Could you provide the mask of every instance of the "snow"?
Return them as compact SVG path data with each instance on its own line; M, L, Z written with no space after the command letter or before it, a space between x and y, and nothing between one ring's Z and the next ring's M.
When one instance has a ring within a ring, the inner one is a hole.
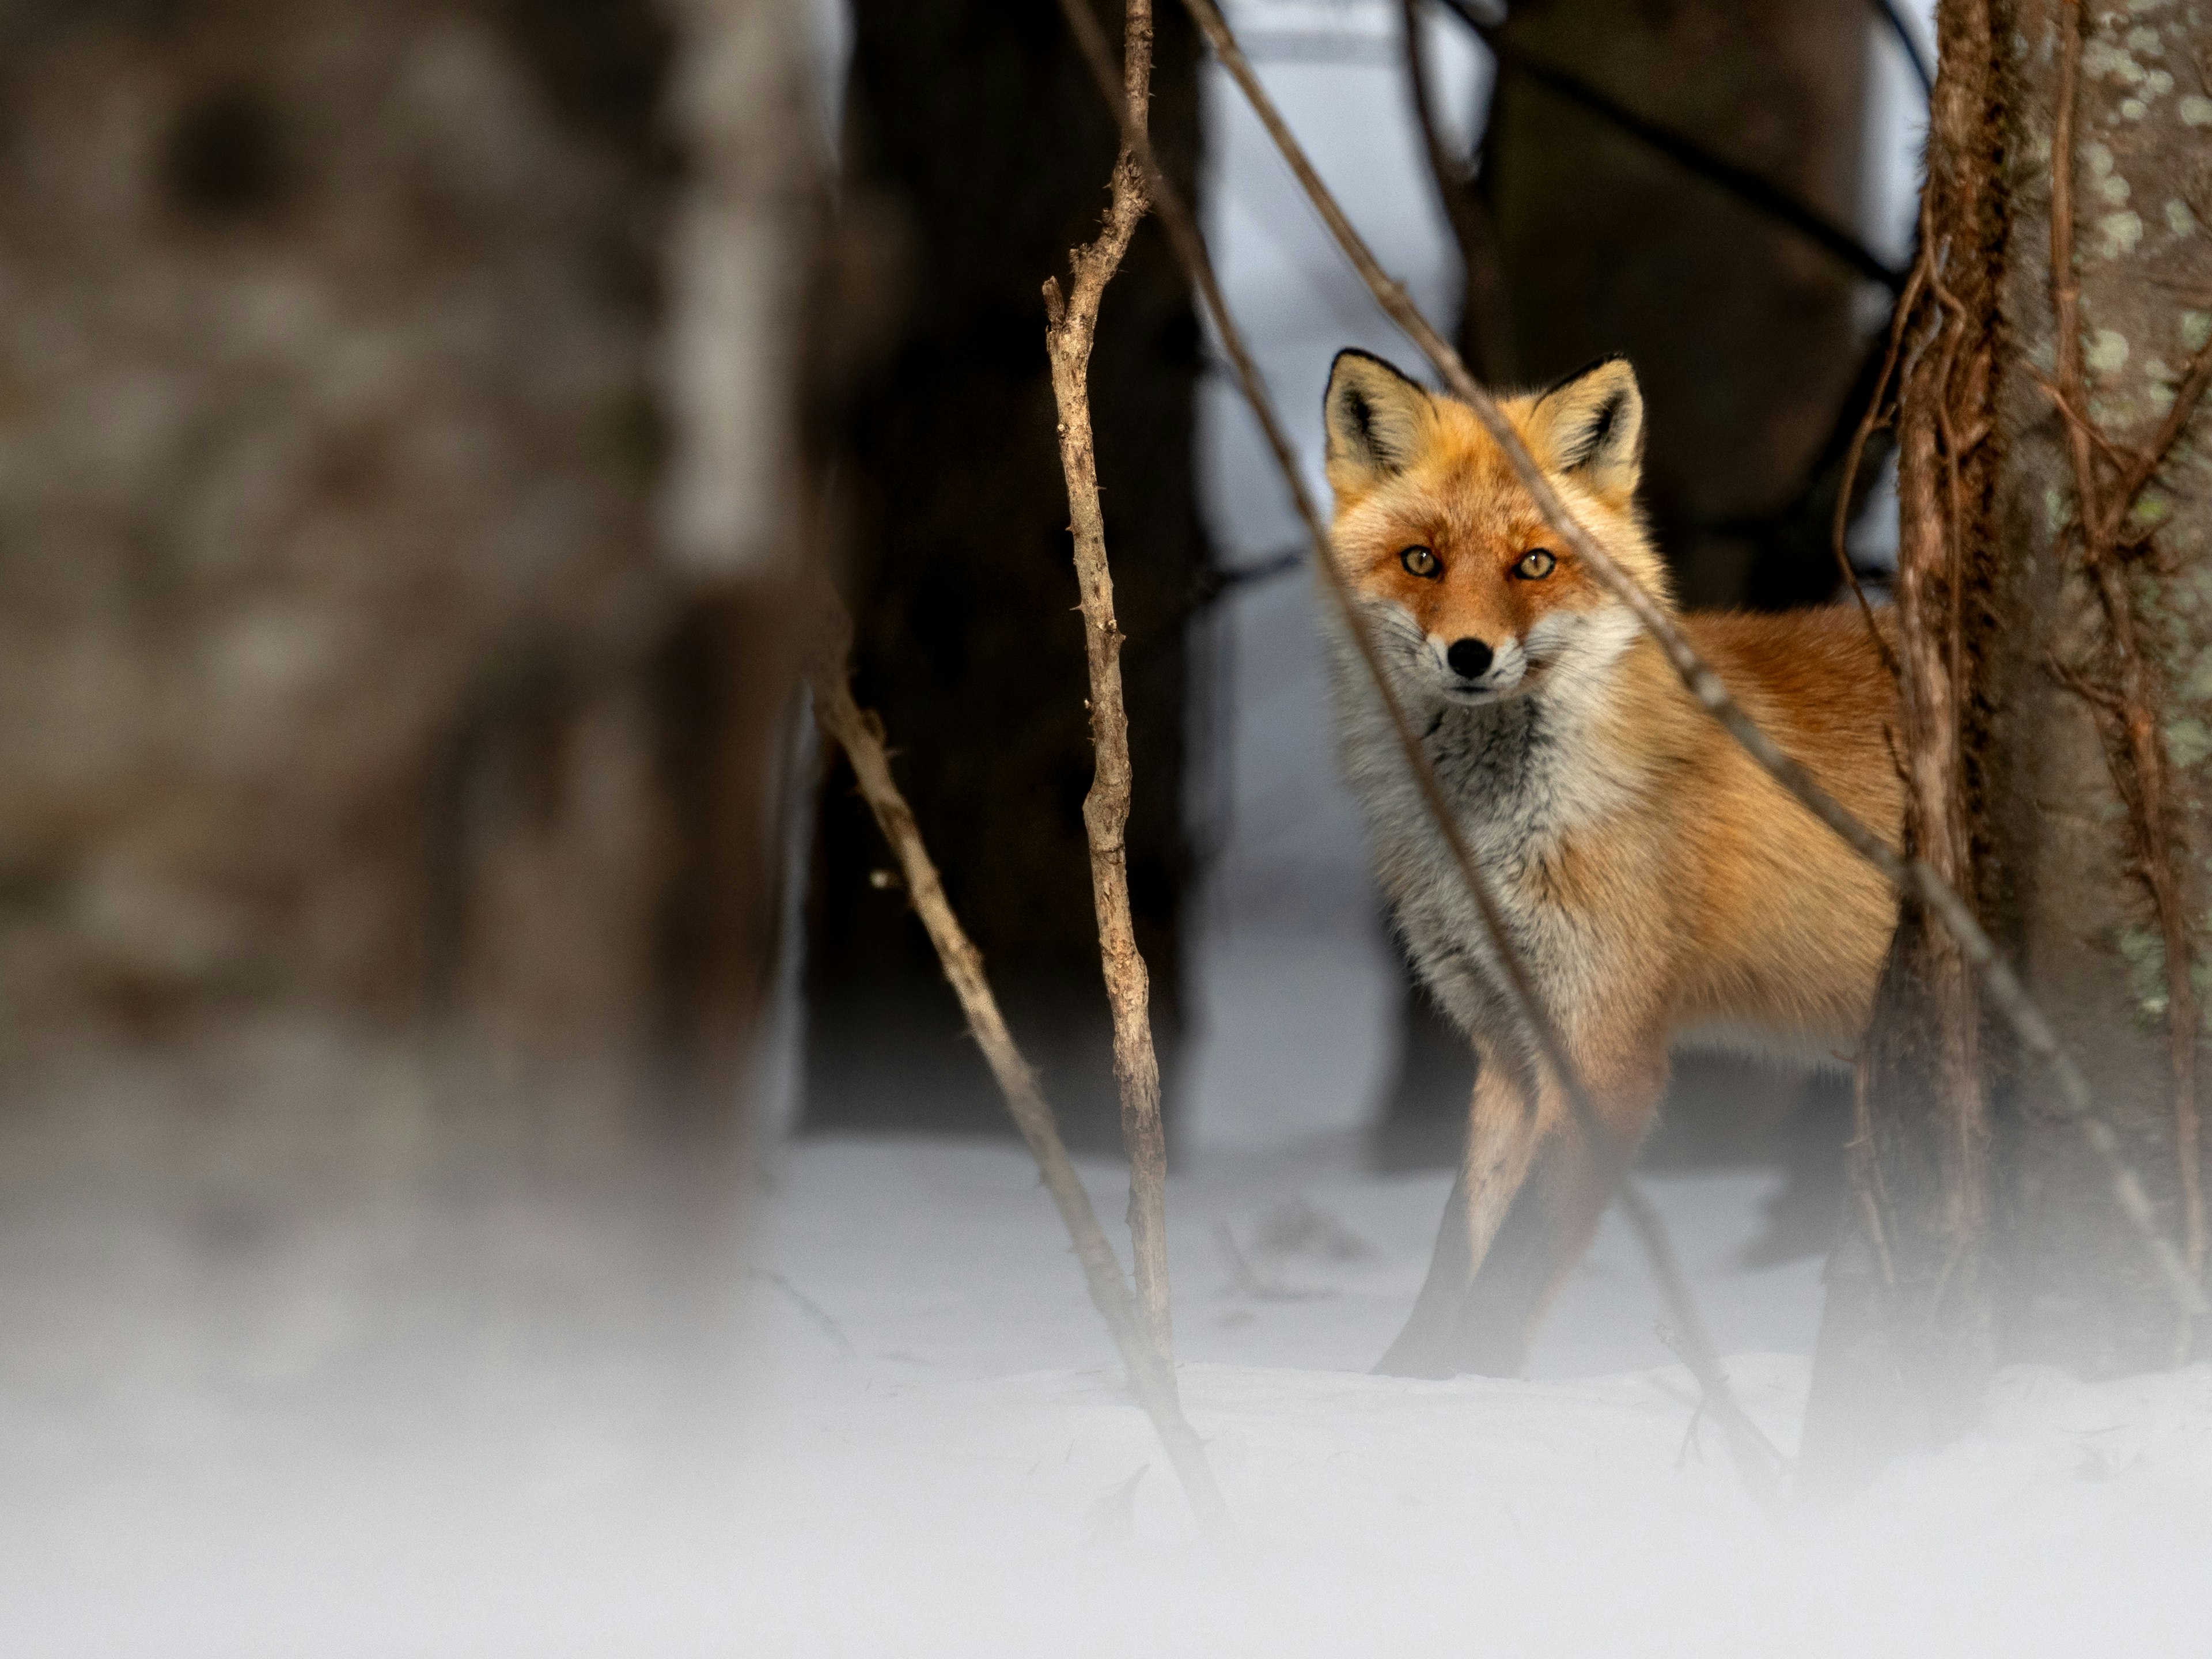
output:
M1183 1395L1237 1519L1235 1535L1216 1547L1199 1538L1144 1417L1125 1395L1051 1213L1020 1153L996 1146L844 1141L787 1149L758 1243L759 1375L745 1480L753 1535L740 1582L759 1650L795 1654L1608 1653L2175 1653L2201 1651L2203 1569L2212 1537L2212 1368L2092 1386L2045 1370L2005 1374L1977 1431L1940 1455L1911 1461L1842 1512L1767 1526L1742 1494L1716 1434L1696 1431L1695 1387L1651 1333L1656 1310L1628 1239L1613 1220L1545 1334L1533 1380L1425 1382L1365 1375L1419 1284L1443 1181L1364 1176L1331 1144L1178 1176L1170 1195ZM1733 1264L1774 1176L1741 1172L1652 1179L1749 1411L1785 1449L1796 1443L1819 1287L1813 1263L1749 1273ZM1119 1177L1090 1170L1102 1213L1119 1212Z
M1630 1243L1611 1220L1545 1333L1531 1380L1409 1381L1368 1375L1422 1274L1443 1180L1365 1173L1342 1135L1194 1158L1170 1189L1182 1391L1235 1517L1226 1539L1201 1538L1117 1369L1033 1170L1011 1145L883 1139L786 1143L762 1161L744 1249L652 1190L577 1179L467 1184L441 1165L415 1180L390 1119L335 1139L205 1110L154 1160L72 1121L67 1158L8 1131L0 1231L0 1594L9 1652L55 1659L645 1656L1408 1654L2175 1654L2200 1652L2212 1501L2212 1367L2092 1385L2045 1370L2008 1372L1960 1443L1903 1465L1840 1512L1762 1522L1651 1328L1657 1311ZM1819 1293L1814 1263L1747 1271L1735 1260L1777 1176L1747 1170L1650 1177L1747 1408L1784 1449L1796 1444ZM1084 1172L1110 1226L1122 1206L1121 1172L1103 1163ZM377 1117L365 1085L343 1121Z

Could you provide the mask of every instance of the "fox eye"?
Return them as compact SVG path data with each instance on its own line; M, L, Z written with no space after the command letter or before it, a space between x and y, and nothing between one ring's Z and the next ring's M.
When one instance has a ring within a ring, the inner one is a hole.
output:
M1403 550L1400 556L1401 565L1410 574L1421 578L1433 578L1440 574L1441 566L1433 551L1426 546L1416 545Z
M1549 550L1537 549L1527 553L1515 567L1514 574L1527 580L1540 580L1551 574L1557 564L1557 558Z

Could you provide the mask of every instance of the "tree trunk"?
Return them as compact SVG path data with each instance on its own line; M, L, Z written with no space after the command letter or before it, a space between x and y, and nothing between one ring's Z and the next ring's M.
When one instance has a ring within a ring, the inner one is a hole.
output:
M790 428L794 359L757 343L791 338L811 171L794 11L777 0L700 0L672 13L646 0L420 0L384 6L208 0L198 4L10 7L0 19L9 131L0 155L0 283L14 325L0 348L5 604L0 605L0 992L7 1058L23 1065L122 1038L164 1044L294 1018L408 1043L428 1030L524 1097L547 1082L618 1115L678 1066L726 1121L736 1062L758 1009L775 911L764 812L793 664L777 597L793 492L787 447L751 436ZM746 222L763 256L750 295L774 321L738 338L665 252L677 226ZM748 107L718 125L696 99L672 118L676 73L715 31L755 29ZM668 331L723 340L744 421L716 425L665 374ZM700 465L743 478L750 525L672 526L662 489ZM744 179L702 204L742 152Z
M1023 1047L1042 1067L1072 1144L1117 1146L1119 1116L1081 812L1094 768L1086 721L1085 652L1043 335L1041 286L1099 226L1118 132L1054 9L865 0L855 7L846 155L849 193L902 232L903 316L885 359L853 390L840 480L848 519L856 698L886 720L899 775L955 908L981 947ZM1197 335L1184 283L1165 243L1146 225L1106 297L1090 380L1119 617L1135 780L1127 865L1139 945L1152 972L1152 1009L1164 1067L1171 1073L1178 1024L1179 920L1188 860L1180 815L1188 682L1182 617L1204 562L1192 450ZM884 868L879 840L839 763L822 791L808 926L807 1127L930 1127L1003 1133L1005 1116L921 929ZM1158 16L1152 131L1181 189L1190 188L1196 140L1196 39L1185 15L1170 6ZM1115 37L1119 8L1100 9Z
M2152 713L2167 783L2171 874L2183 908L2185 963L2166 961L2125 749L2097 701L2121 683L2111 618L2084 569L2065 433L2039 379L2055 359L2049 216L2059 46L2072 12L2057 0L2020 0L2000 34L2011 195L2002 323L2012 344L1996 386L1999 417L2012 436L1998 496L2011 599L1991 634L1994 676L2006 693L1990 734L1991 865L2004 876L2004 908L2027 982L2081 1064L2173 1237L2185 1237L2170 1016L2179 1000L2200 1009L2212 938L2206 878L2212 824L2212 420L2201 404L2125 516L2141 539L2124 550L2125 582L2151 671ZM2212 28L2186 12L2138 16L2094 9L2086 31L2075 111L2074 240L2089 419L2124 449L2148 446L2173 408L2185 366L2202 360L2212 327L2207 256L2206 64ZM2011 1211L1999 1248L1999 1313L2004 1355L2068 1364L2095 1375L2165 1364L2176 1356L2175 1310L2079 1135L2056 1120L2046 1079L2029 1073L2014 1085L2005 1123ZM2184 975L2200 988L2177 1000L2171 986ZM2191 1046L2203 1075L2203 1030Z
M2166 804L2152 836L2122 706L2127 676L2112 605L2087 574L2083 511L2069 434L2048 389L2068 378L2053 304L2052 169L2069 169L2086 419L2127 454L2157 436L2212 325L2191 296L2203 277L2203 102L2191 100L2209 37L2181 15L2092 16L2086 28L2071 149L2053 154L2070 7L2059 0L1946 1L1927 222L1943 247L1943 295L1924 306L1902 410L1905 541L1899 588L1913 836L1933 862L1963 846L1962 887L2083 1070L2174 1241L2187 1238L2181 1079L2202 1057L2204 1035L2172 1030L2172 994L2160 890L2179 896L2184 952L2200 986L2206 960L2207 730L2212 730L2212 473L2203 462L2209 422L2200 409L2122 520L2120 585L2142 648L2154 764ZM2107 1170L2061 1110L2051 1084L1975 1011L1945 943L1908 908L1869 1045L1860 1191L1830 1295L1807 1433L1806 1474L1814 1490L1847 1490L1899 1449L1954 1431L1971 1414L1992 1363L2043 1359L2099 1375L2172 1363L2185 1334L2148 1251L2115 1201ZM2113 498L2118 471L2086 435L2095 503ZM1955 667L1948 655L1954 557L1965 595Z

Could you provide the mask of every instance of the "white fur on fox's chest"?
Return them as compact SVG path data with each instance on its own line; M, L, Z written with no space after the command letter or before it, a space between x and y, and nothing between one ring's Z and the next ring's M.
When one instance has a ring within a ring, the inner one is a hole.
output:
M1595 705L1576 687L1532 710L1525 700L1470 708L1408 705L1432 769L1540 995L1569 1026L1607 982L1613 944L1600 922L1547 897L1540 867L1577 832L1597 826L1630 802L1635 786L1611 769L1589 736ZM1383 706L1348 647L1339 641L1332 678L1343 765L1365 818L1377 877L1414 963L1449 1013L1469 1033L1510 1041L1511 1030L1499 1030L1502 991L1485 924L1409 770Z

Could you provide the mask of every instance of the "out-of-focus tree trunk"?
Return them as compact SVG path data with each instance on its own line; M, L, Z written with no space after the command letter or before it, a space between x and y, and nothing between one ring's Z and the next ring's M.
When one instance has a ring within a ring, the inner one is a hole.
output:
M0 1298L10 1310L0 1389L11 1425L11 1492L45 1506L29 1566L79 1626L125 1555L143 1626L232 1651L314 1648L367 1583L322 1494L374 1491L392 1515L371 1571L424 1649L467 1649L567 1590L595 1613L700 1543L667 1494L727 1480L740 1351L743 1075L774 953L775 788L798 647L782 595L799 539L798 379L823 149L796 0L40 0L0 5ZM540 1480L582 1446L600 1462L574 1502ZM240 1564L235 1592L207 1594L214 1560Z
M1514 70L1501 64L1482 174L1498 240L1518 375L1540 385L1610 352L1626 352L1635 364L1650 410L1644 498L1691 605L1809 603L1832 589L1835 567L1824 543L1763 550L1757 536L1731 522L1758 520L1791 501L1822 446L1861 356L1863 322L1854 320L1860 278L1796 232L1764 217L1629 134ZM1500 37L1510 49L1571 72L1645 119L1692 137L1847 227L1856 221L1870 11L1830 0L1782 0L1752 7L1715 0L1538 0L1511 7ZM1763 551L1789 568L1758 569Z
M1072 1143L1118 1146L1118 1113L1080 809L1094 769L1086 723L1085 653L1045 352L1041 283L1097 232L1116 133L1054 9L862 0L856 7L847 127L847 186L859 204L897 220L903 243L896 337L882 363L854 387L838 483L847 508L857 696L887 721L899 775L957 910L981 948L1023 1047L1042 1068ZM1151 969L1158 1046L1170 1060L1178 1029L1179 919L1188 860L1180 815L1188 683L1182 618L1204 560L1192 451L1197 335L1182 276L1154 227L1144 227L1106 299L1091 368L1092 404L1118 606L1135 782L1127 859L1139 942ZM807 1125L950 1127L1003 1133L1005 1116L921 930L887 876L878 837L840 763L822 793L808 931ZM1196 142L1196 40L1185 13L1167 6L1158 13L1152 132L1181 189L1190 187ZM1119 8L1100 8L1118 36Z
M793 660L775 595L791 540L792 339L814 163L794 10L780 0L584 1L415 0L380 6L211 0L184 5L13 6L0 13L7 129L0 140L0 993L8 1059L33 1066L62 1048L184 1039L295 1016L408 1042L426 1028L504 1084L587 1095L610 1111L678 1075L725 1103L758 1004L774 915L766 797ZM703 86L716 40L750 28L750 58ZM712 471L742 504L714 520L693 479Z
M2109 615L2086 578L2068 438L2045 386L2058 370L2051 264L2052 155L2061 46L2074 14L2057 0L1995 5L1948 0L1938 11L1943 65L1931 138L1929 216L1949 254L1936 269L1965 322L1950 352L1932 301L1901 419L1906 526L1899 596L1922 595L1924 611L1900 613L1916 848L1939 863L1965 848L1961 885L2082 1068L2177 1244L2185 1237L2167 964L2118 722L2104 708L2120 677ZM2050 1083L1960 992L1952 954L1928 921L1907 909L1869 1045L1860 1194L1832 1277L1807 1442L1806 1475L1817 1489L1844 1490L1898 1450L1957 1429L1994 1362L2032 1358L2102 1375L2171 1363L2180 1332L2174 1304L2112 1194L2108 1171L2061 1113ZM2092 13L2075 111L2074 235L2090 418L2124 451L2148 443L2173 404L2183 369L2212 331L2201 296L2206 236L2195 208L2206 184L2202 118L2191 101L2207 37L2185 17ZM2212 421L2200 410L2131 512L2124 576L2153 672L2155 726L2172 799L2166 824L2197 984L2207 961L2206 848L2212 846ZM1955 672L1949 659L1950 460L1957 459L1966 534L1957 550L1965 596Z
M668 114L688 166L670 238L669 287L657 367L672 438L659 492L661 550L674 599L654 646L659 757L676 829L654 925L657 970L653 1045L669 1103L711 1127L741 1088L743 1066L760 1032L781 946L787 758L798 662L806 642L796 635L806 529L821 520L812 474L821 463L807 417L833 332L846 326L817 279L844 263L823 241L826 144L806 76L804 0L674 0L679 53Z

